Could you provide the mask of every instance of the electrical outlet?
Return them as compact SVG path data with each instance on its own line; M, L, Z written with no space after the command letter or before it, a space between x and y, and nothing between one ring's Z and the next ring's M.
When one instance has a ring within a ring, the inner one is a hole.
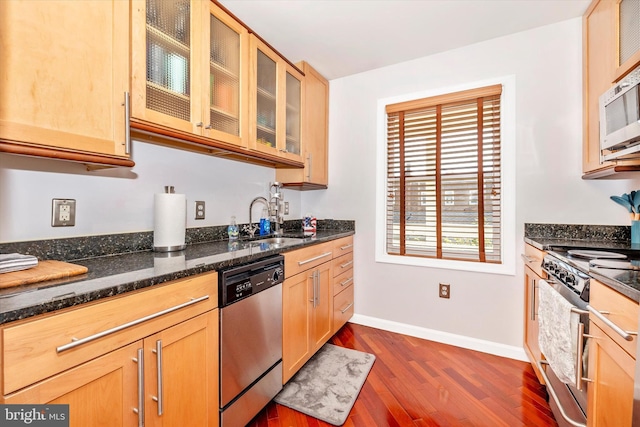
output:
M289 202L284 202L284 215L288 215L289 213Z
M439 286L439 297L441 298L445 298L449 299L450 297L450 284L446 284L440 283Z
M201 220L205 219L205 202L203 201L196 201L195 204L195 220Z
M52 199L52 227L58 227L75 226L76 208L76 199Z

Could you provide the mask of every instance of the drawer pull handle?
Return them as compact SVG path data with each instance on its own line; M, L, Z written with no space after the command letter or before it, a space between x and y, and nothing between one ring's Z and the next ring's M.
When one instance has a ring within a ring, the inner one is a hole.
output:
M340 268L345 268L353 264L353 261L349 261L345 263L340 265Z
M349 283L353 281L353 277L351 277L341 282L340 283L341 286L344 286Z
M317 256L303 261L299 261L298 264L300 266L317 260L328 256L332 255L332 252L328 252Z
M349 245L342 246L341 245L340 250L346 250L353 247L353 244L347 244Z
M92 341L139 324L183 308L209 299L209 294L201 297L193 299L189 301L166 309L152 314L112 328L81 339L72 338L72 342L58 347L56 348L57 354Z
M348 310L354 305L353 302L349 304L348 304L346 308L342 309L341 312L343 314Z
M587 309L590 313L594 315L624 339L628 341L633 341L633 336L639 334L636 332L625 331L609 319L604 316L604 314L608 314L610 313L605 311L601 312L589 305L588 304Z
M521 256L524 261L528 263L532 263L537 260L536 259L524 254L521 254Z
M144 427L144 350L141 348L137 350L137 358L132 359L138 364L137 376L138 384L138 407L132 410L138 415L138 427Z

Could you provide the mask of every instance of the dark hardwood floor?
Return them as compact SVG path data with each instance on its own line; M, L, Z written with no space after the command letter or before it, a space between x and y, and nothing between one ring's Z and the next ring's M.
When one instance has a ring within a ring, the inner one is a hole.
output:
M344 426L480 426L484 427L557 426L547 402L545 388L539 384L531 366L527 363L349 323L330 340L332 344L375 354L376 360ZM295 427L300 426L323 427L331 425L272 402L248 424L253 427Z

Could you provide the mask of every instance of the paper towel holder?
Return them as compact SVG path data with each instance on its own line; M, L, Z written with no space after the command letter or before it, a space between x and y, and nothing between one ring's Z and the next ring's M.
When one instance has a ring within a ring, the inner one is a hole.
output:
M153 252L168 253L182 251L186 248L185 236L186 218L185 195L175 193L175 187L170 185L164 186L165 194L155 194L155 200L154 217ZM176 217L166 216L166 214L159 218L157 209L160 196L164 199L162 205L165 209L169 208L171 212L180 212ZM167 204L167 201L172 199L177 196L176 200L180 205L175 207L175 201ZM169 196L171 199L164 198ZM169 228L168 233L166 228Z

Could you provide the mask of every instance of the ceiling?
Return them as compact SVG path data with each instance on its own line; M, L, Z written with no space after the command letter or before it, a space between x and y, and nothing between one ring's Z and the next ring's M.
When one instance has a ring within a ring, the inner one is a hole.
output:
M541 26L581 16L587 8L591 0L219 0L219 2L292 62L307 61L329 80L378 68Z

